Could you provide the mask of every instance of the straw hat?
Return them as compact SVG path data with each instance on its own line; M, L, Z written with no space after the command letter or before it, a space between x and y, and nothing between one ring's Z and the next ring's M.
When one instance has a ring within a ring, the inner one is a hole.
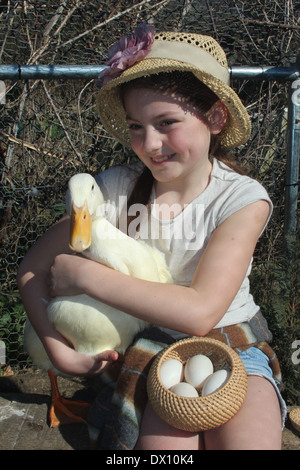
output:
M198 34L175 32L162 32L153 35L153 41L142 58L128 67L125 64L125 69L118 72L116 79L112 74L100 89L96 102L98 111L104 128L118 141L127 147L130 147L129 133L124 110L119 93L118 86L123 83L140 77L163 72L180 71L191 72L217 95L227 108L228 112L227 121L220 135L223 148L231 148L241 145L249 139L251 131L251 123L247 112L240 99L229 85L229 72L225 53L218 43L211 37ZM125 56L127 46L120 51L116 42L114 52L118 51L115 57ZM110 73L110 69L102 74ZM132 44L132 34L130 45Z

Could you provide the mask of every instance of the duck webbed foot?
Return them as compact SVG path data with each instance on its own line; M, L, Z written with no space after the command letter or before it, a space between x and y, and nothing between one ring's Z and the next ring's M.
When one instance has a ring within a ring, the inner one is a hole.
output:
M50 427L57 427L66 424L75 423L77 422L82 423L86 423L86 420L90 406L90 403L82 401L67 399L63 398L60 393L58 388L56 375L51 371L49 369L48 374L50 379L51 387L51 404L49 414Z

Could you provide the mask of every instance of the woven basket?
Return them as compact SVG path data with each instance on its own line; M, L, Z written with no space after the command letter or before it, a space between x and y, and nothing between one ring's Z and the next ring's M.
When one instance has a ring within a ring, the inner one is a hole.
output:
M300 408L293 408L289 413L289 418L294 428L299 432L300 432Z
M207 338L191 337L174 343L160 353L154 361L149 372L147 384L148 397L156 413L165 421L172 426L179 429L192 432L199 432L214 428L223 424L235 415L241 406L245 398L247 390L247 375L242 361L234 350L220 341ZM202 397L191 398L182 397L170 391L161 383L159 375L160 366L165 360L173 358L178 360L185 364L186 360L197 354L202 354L209 357L214 366L214 371L228 367L231 371L230 377L223 387L212 394Z

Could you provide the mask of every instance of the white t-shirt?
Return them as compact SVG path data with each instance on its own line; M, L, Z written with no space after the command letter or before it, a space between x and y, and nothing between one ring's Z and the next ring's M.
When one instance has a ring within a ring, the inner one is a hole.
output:
M189 204L176 216L170 219L160 220L155 211L155 194L153 189L151 196L152 208L151 214L143 207L133 207L133 214L137 215L137 220L142 228L138 234L134 233L138 222L134 221L129 227L129 235L138 238L142 238L147 243L155 247L165 254L167 264L175 284L187 286L191 283L196 267L213 231L227 218L240 209L259 200L267 200L270 205L270 217L272 210L272 203L266 191L260 183L245 175L240 175L218 160L214 158L210 181L206 189L193 201ZM137 164L129 167L124 166L112 168L98 175L97 179L107 204L106 215L112 223L117 224L119 219L119 228L125 232L127 228L127 200L141 166ZM249 276L252 264L252 259L247 274L235 298L226 313L215 328L248 321L256 314L259 309L249 291Z

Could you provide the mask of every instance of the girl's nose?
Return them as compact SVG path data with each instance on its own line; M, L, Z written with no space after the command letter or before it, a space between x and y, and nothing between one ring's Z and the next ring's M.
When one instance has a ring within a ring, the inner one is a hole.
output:
M161 149L162 145L162 141L160 133L154 128L147 128L149 129L145 129L144 138L144 150L148 153L154 153Z

